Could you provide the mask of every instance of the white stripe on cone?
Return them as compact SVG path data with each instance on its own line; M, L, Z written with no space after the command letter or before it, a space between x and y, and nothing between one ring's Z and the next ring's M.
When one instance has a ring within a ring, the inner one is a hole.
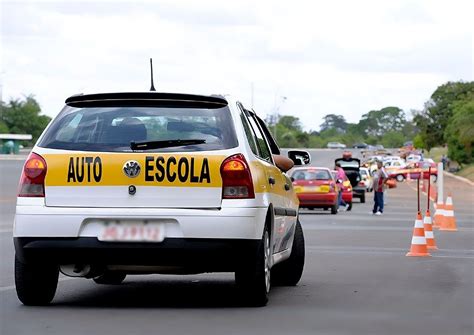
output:
M433 239L434 237L434 235L432 231L426 231L425 229L425 238L426 238L430 239L429 238Z
M415 228L424 228L423 221L421 220L416 220L415 223Z
M426 242L426 238L423 236L413 236L412 239L412 244L417 245L424 245L428 244Z

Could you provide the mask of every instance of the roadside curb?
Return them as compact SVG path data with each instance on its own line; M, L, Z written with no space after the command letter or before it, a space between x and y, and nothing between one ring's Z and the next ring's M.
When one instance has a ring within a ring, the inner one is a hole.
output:
M466 178L459 176L456 175L452 173L445 171L443 171L445 175L467 183L471 186L474 186L474 182L473 182Z

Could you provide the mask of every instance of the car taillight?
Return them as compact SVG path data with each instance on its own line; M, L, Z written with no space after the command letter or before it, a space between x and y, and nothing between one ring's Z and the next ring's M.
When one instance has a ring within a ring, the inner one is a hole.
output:
M44 186L44 182L47 170L46 161L39 155L35 153L31 153L28 157L24 165L21 177L20 179L18 195L20 197L45 197Z
M234 199L253 198L255 197L252 179L250 170L245 158L242 154L236 154L225 159L220 168L223 185L222 193L223 199Z

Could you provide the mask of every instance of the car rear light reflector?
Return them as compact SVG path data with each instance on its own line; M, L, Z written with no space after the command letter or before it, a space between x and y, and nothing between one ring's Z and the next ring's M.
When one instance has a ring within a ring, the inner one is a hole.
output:
M222 194L223 199L236 199L253 198L255 197L253 183L250 170L245 158L242 154L236 154L225 159L221 166L221 175L223 183Z
M45 197L44 188L44 184L47 168L46 161L39 155L35 153L31 153L25 162L20 179L18 197Z

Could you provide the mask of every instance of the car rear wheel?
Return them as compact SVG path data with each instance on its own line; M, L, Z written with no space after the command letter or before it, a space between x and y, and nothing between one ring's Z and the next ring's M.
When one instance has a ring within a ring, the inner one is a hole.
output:
M295 286L301 278L303 272L305 259L305 244L303 231L299 219L296 224L294 238L290 257L286 260L274 266L271 271L272 284L286 286Z
M106 271L104 274L93 279L95 283L100 284L117 285L122 283L126 277L126 274L121 272Z
M53 300L57 287L59 272L59 268L57 265L43 264L27 264L23 263L15 257L15 283L18 299L25 305L35 306L46 305L50 303Z
M237 285L242 292L245 302L253 306L265 306L268 300L268 294L270 290L271 282L271 271L270 267L271 257L271 247L269 230L267 224L265 227L262 238L257 248L257 252L253 260L248 264L235 272L235 280Z
M396 180L399 182L403 182L405 178L403 175L400 174L396 176Z
M338 207L337 205L333 205L331 208L331 214L337 214L338 212Z

